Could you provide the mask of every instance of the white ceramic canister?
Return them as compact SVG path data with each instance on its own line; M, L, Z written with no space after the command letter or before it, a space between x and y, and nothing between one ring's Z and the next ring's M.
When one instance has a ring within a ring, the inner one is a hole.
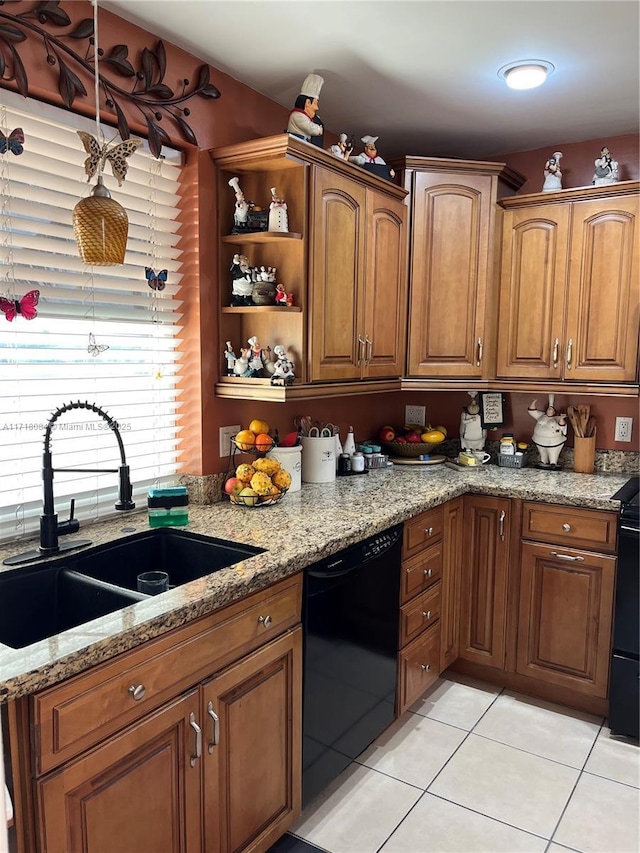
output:
M282 468L290 474L292 482L288 491L292 492L301 491L302 459L302 447L298 445L293 447L274 447L266 456L272 458L281 464Z
M335 481L336 475L335 437L303 437L301 438L302 446L302 481L310 483L323 483Z

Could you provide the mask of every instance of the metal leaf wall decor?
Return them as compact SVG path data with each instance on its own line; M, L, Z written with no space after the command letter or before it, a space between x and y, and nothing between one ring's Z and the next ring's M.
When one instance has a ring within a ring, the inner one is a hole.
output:
M186 78L181 81L181 90L176 93L165 81L166 67L166 51L162 41L158 40L154 49L144 47L138 58L136 67L130 58L127 45L119 44L106 49L98 47L99 63L115 77L124 78L121 86L114 78L99 74L99 84L104 96L104 107L115 115L122 140L130 139L130 128L120 103L128 102L138 109L146 124L150 148L153 155L159 158L162 145L170 142L169 134L160 123L166 118L176 126L183 139L197 146L197 139L187 120L191 110L185 105L194 95L217 100L221 92L211 83L208 64L196 69L192 80ZM85 18L71 28L71 20L59 0L40 0L29 9L17 15L6 10L14 4L0 0L0 80L13 84L25 98L29 95L29 86L27 74L18 46L31 37L42 41L46 54L46 61L58 78L58 90L65 106L70 109L77 97L87 97L86 88L74 69L81 69L94 76L93 52L95 47L93 18ZM131 81L130 91L124 88L124 80ZM79 52L76 46L84 47L84 53Z

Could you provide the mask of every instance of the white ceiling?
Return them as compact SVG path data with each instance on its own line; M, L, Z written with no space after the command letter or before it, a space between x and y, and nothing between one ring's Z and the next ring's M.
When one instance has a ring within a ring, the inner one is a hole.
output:
M390 157L404 154L482 159L504 153L639 132L640 2L634 0L358 0L100 0L98 4L183 49L290 109L308 72L324 76L319 113L327 129L356 135L377 134L380 155ZM542 88L526 91L509 90L496 71L510 61L533 58L549 60L556 68Z

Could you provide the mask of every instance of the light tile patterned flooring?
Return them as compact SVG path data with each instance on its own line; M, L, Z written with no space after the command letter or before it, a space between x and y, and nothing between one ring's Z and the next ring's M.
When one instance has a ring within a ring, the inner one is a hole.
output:
M331 853L537 853L639 853L640 749L634 741L612 738L604 720L467 679L452 680L442 679L347 768L304 812L291 830L294 836ZM291 838L291 851L310 849Z

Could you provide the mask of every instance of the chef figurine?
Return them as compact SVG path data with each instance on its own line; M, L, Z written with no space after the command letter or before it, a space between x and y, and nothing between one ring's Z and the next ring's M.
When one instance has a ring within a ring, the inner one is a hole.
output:
M234 367L234 374L241 377L249 377L251 373L249 366L249 358L251 354L250 348L241 348L240 349L241 356L236 359Z
M287 206L285 201L277 196L276 188L272 186L271 191L272 198L270 204L270 208L268 220L268 232L289 232Z
M597 186L609 185L618 182L618 163L611 155L607 146L604 146L601 150L600 155L595 161L595 171L592 183Z
M231 341L225 341L225 349L224 356L226 360L227 364L227 376L234 376L234 368L236 361L236 357L232 347Z
M242 191L239 185L239 181L238 177L233 177L228 181L228 185L234 189L236 199L234 213L234 224L233 233L241 232L245 230L248 222L249 204L246 200Z
M322 146L324 134L324 128L319 116L317 115L320 92L324 82L323 78L316 74L308 74L303 83L300 92L295 102L294 107L289 116L287 132L304 140Z
M537 399L533 400L528 408L528 414L536 420L532 438L538 450L541 462L541 467L548 468L559 468L558 459L567 438L567 422L565 414L558 414L554 406L554 395L549 395L548 405L545 411L536 409Z
M364 144L364 152L360 154L348 157L350 161L358 165L363 166L371 164L374 165L386 165L386 161L378 155L376 144L379 137L375 137L368 135L361 138L361 140ZM389 169L389 175L392 179L395 174L394 169Z
M330 146L327 150L332 154L340 159L349 160L350 157L353 150L353 136L349 140L346 133L341 133L338 142Z
M474 391L467 392L472 399L467 406L463 408L460 420L460 436L461 448L464 451L479 450L484 450L485 443L487 432L482 426L480 411L480 407L477 400L478 393Z
M294 380L293 363L287 356L285 347L277 344L274 348L274 354L277 359L274 366L274 370L271 379L271 384L283 386L292 384Z
M276 286L275 304L290 307L293 303L293 298L292 294L287 293L283 284L279 282Z
M264 362L262 349L256 336L251 336L247 342L250 347L250 352L248 365L251 372L251 376L256 377L261 377L263 372Z
M252 300L253 284L251 270L246 256L235 253L233 257L230 269L232 281L232 289L231 306L235 306L252 305Z
M557 151L546 161L544 169L544 181L542 191L553 191L562 189L562 173L560 167L560 160L563 156L562 152Z

